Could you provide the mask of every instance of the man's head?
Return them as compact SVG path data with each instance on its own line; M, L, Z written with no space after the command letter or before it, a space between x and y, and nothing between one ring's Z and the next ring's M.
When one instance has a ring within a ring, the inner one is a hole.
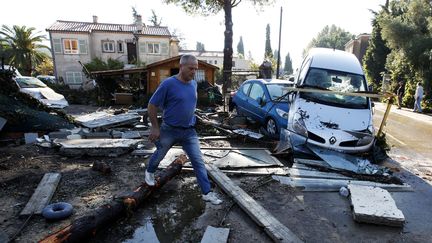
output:
M186 54L180 58L180 66L179 75L183 82L184 81L188 82L193 79L194 79L195 73L198 68L198 62L197 58L194 55Z

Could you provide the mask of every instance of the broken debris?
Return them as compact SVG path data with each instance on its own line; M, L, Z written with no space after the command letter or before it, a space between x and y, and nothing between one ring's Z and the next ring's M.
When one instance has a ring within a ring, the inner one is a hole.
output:
M350 192L351 203L353 211L353 219L358 222L378 224L399 227L403 227L405 220L405 218L401 210L398 209L393 198L387 190L378 187L364 186L349 184L348 188Z
M386 184L367 181L351 180L333 179L311 178L293 178L281 176L274 175L271 177L275 180L294 188L297 188L303 191L312 191L331 192L335 192L339 191L341 187L345 186L346 187L351 184L356 185L379 187L386 189L390 191L396 191L401 192L408 191L406 192L412 191L411 186L406 184L402 185L390 184Z
M206 230L203 237L201 241L201 243L225 243L228 241L229 231L230 231L229 228L218 228L210 226L207 226Z
M215 166L213 165L206 164L207 171L211 177L226 193L230 195L239 206L260 226L263 227L265 232L276 242L303 242L295 234L272 215L264 208L245 192L241 188L236 185L223 173Z
M107 128L120 126L129 124L133 124L140 121L141 120L141 116L135 113L123 113L125 114L114 115L116 116L103 117L98 119L87 121L82 123L82 126L92 129L100 128Z
M136 144L145 140L133 139L85 139L63 140L57 139L53 142L60 145L60 152L68 156L79 156L83 155L96 156L107 156L114 157L128 152L133 149Z

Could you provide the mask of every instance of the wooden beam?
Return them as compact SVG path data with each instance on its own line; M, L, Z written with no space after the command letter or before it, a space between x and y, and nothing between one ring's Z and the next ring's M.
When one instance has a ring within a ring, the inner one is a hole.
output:
M206 167L211 177L226 193L230 195L239 206L260 226L264 228L265 232L276 242L303 242L296 235L285 226L281 223L244 191L236 185L223 173L215 166L210 164L206 164Z
M28 202L25 207L20 214L20 216L35 214L41 214L44 207L48 205L53 196L61 177L60 173L46 173L43 177L35 191Z
M122 216L130 214L134 210L154 191L158 189L168 182L172 178L180 173L183 165L187 160L186 155L182 155L174 160L169 167L166 168L160 175L156 177L156 185L152 187L147 186L145 183L141 185L133 191L121 197L115 199L109 203L101 206L87 215L76 219L69 225L39 241L41 243L79 242L90 237L95 235L100 229L109 223L114 221Z

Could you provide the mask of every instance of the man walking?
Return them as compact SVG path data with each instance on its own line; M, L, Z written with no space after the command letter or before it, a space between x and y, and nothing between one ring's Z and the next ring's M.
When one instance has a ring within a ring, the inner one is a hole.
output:
M398 104L397 102L398 108L396 109L401 109L402 100L404 95L405 90L405 86L403 82L401 81L400 81L397 88L397 100Z
M148 113L151 125L149 140L155 143L157 149L150 159L145 174L145 181L150 186L155 185L154 174L160 162L165 156L168 151L174 144L179 143L188 156L191 162L199 185L201 189L203 200L208 201L215 205L222 203L217 194L211 191L210 184L207 173L199 146L198 136L194 128L196 120L194 113L196 108L197 98L197 84L194 79L195 73L198 68L198 62L195 56L191 55L183 55L180 60L180 65L179 74L168 78L161 83L151 98L148 105ZM160 128L157 119L157 110L159 106L163 111L163 121Z
M422 83L420 82L418 82L417 87L415 93L415 102L413 111L421 113L422 112L421 103L423 96L423 90Z

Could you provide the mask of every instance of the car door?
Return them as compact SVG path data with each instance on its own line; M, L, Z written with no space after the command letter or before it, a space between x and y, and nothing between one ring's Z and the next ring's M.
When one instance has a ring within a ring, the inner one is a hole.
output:
M251 84L251 82L248 82L243 84L234 96L233 101L237 107L237 110L239 114L249 115L248 114L248 110L247 112L246 107L248 103L248 97L249 91Z
M259 102L266 102L266 98L264 88L262 84L258 82L253 82L253 83L250 89L247 102L246 109L249 114L250 117L262 123L264 119L264 116L265 112L261 103Z

